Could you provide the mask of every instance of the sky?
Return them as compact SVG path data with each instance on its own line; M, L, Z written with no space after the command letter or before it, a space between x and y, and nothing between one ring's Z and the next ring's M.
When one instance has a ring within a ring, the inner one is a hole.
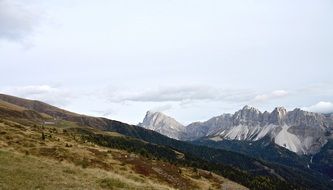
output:
M0 0L0 92L25 98L40 100L65 109L84 114L109 118L133 124L140 123L148 110L164 112L185 124L195 121L202 121L224 113L233 113L248 104L263 111L272 111L275 107L282 106L290 110L297 107L310 111L326 113L333 112L333 1L327 0L140 0Z

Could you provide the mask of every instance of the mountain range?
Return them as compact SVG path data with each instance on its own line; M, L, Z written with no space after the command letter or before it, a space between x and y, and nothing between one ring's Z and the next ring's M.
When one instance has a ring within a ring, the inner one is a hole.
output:
M266 111L262 112L252 107L246 106L233 114L225 114L215 117L203 122L195 122L185 126L181 124L174 119L159 112L152 112L148 111L143 121L139 126L155 131L172 138L185 141L194 141L200 139L208 139L214 141L232 140L243 141L257 141L263 139L267 139L271 142L279 146L287 149L300 155L310 155L318 153L321 149L328 141L328 139L332 139L333 125L333 115L308 112L297 108L291 111L287 111L284 107L277 107L270 113Z
M216 127L208 127L206 122L198 122L185 127L175 120L161 113L147 112L146 119L139 125L144 126L149 125L149 129L105 118L93 117L75 113L38 101L0 94L0 168L6 168L10 165L9 169L0 173L0 188L8 186L8 173L14 176L11 169L17 165L29 169L18 168L21 173L36 171L33 176L42 171L41 167L33 167L29 165L36 159L47 159L47 163L53 163L52 159L57 161L53 166L64 172L57 176L67 175L66 183L75 179L85 181L78 176L83 172L89 172L96 167L100 170L87 176L94 175L101 172L100 168L110 176L110 172L115 171L118 177L116 181L109 178L97 180L99 188L108 185L114 188L116 184L120 189L129 187L126 181L119 181L119 176L128 180L137 189L145 189L149 188L147 181L158 183L157 190L161 185L179 189L223 189L226 181L222 182L213 176L224 177L246 189L333 189L333 167L333 144L330 138L331 132L330 115L315 114L319 118L323 117L322 130L317 137L324 133L324 139L316 155L298 154L274 143L269 143L273 140L269 135L257 140L253 139L248 135L227 138L221 135L220 126L224 126L226 131L232 128L231 124L225 124L225 121L235 121L238 126L250 123L257 127L268 127L264 125L258 125L263 121L273 121L289 124L289 112L284 114L276 120L271 112L269 119L263 119L264 113L246 106L239 114L218 116L223 120L215 119ZM70 162L83 167L82 169L73 171L66 168ZM17 178L24 184L29 181L31 174ZM318 123L309 116L314 114L304 112L310 123ZM204 181L213 185L205 187L199 185ZM185 133L191 129L198 129L194 133ZM161 134L167 132L171 138ZM305 126L303 118L299 123ZM19 159L11 159L23 154ZM51 183L59 181L52 178ZM23 165L18 164L23 162L30 163ZM40 186L28 186L35 189ZM33 163L45 163L34 161ZM22 183L11 183L18 185Z

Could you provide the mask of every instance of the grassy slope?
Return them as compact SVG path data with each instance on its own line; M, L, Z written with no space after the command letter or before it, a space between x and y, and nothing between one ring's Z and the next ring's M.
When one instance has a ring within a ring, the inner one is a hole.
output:
M190 168L180 167L161 161L148 159L125 151L98 146L92 143L83 142L73 135L65 131L69 128L81 128L77 124L69 122L62 122L55 126L51 126L41 127L22 120L18 123L11 118L0 118L0 189L83 189L170 189L174 188L185 189L218 189L222 188L245 189L245 188L222 177L202 170L194 170ZM122 135L115 133L104 133L111 136L118 137ZM103 132L96 129L90 129L98 133L103 133ZM45 134L46 139L42 140L42 133Z
M54 117L63 122L56 124L62 127L71 126L74 122L76 127L81 127L85 128L88 126L94 128L95 133L102 134L98 136L94 135L92 140L105 140L112 142L117 141L115 145L119 145L118 140L113 139L103 138L105 131L99 131L98 129L107 130L110 135L123 136L127 136L143 140L153 145L145 148L153 148L155 152L158 148L154 147L153 144L161 145L192 156L189 160L202 159L191 166L218 172L219 173L247 186L260 189L264 186L270 189L286 189L287 185L291 189L297 187L301 188L322 189L330 189L333 185L325 179L324 181L316 180L318 178L308 175L300 170L296 170L278 165L271 164L247 157L243 155L232 152L213 149L204 147L196 146L170 139L155 132L143 129L139 127L129 125L116 121L100 118L86 116L66 111L38 101L28 100L6 95L0 94L0 100L10 103L6 106L0 108L0 116L9 116L12 120L21 122L27 119L32 124L31 120L41 122ZM221 168L216 171L215 163L230 167L229 169ZM13 110L10 105L14 105L23 108L23 111ZM212 167L208 167L200 162L203 160L208 161L207 165ZM102 141L99 143L102 147L106 145ZM130 139L127 143L134 143ZM243 171L237 171L238 168ZM238 175L243 172L244 175ZM40 119L40 116L45 117ZM248 173L252 175L250 177Z
M270 168L256 159L252 159L236 153L226 151L222 151L191 145L190 144L173 140L152 131L143 129L139 127L129 125L116 121L100 118L91 117L72 113L38 101L28 100L6 95L0 94L0 99L9 103L14 104L25 109L28 109L29 113L6 112L6 108L3 113L0 106L0 117L3 114L10 117L15 121L23 122L21 118L29 119L31 125L31 120L36 120L40 122L46 119L37 118L41 115L49 117L51 116L59 119L63 121L60 127L64 127L68 124L73 122L82 127L91 126L89 127L121 133L120 134L140 139L153 144L163 145L165 146L184 153L189 153L189 160L196 160L194 164L190 164L191 166L218 172L219 173L247 186L260 189L264 186L270 189L286 189L286 187L292 188L293 185L289 183L289 175L286 176L287 182L280 180L280 176L274 172L277 168L274 169L272 174L272 168ZM157 149L152 144L152 146L142 148L151 148L156 151ZM206 164L202 164L200 158L205 160ZM283 171L284 174L288 173L290 171ZM132 140L127 142L133 144ZM235 169L239 167L242 171ZM300 179L297 175L295 179ZM99 145L105 146L103 143ZM164 156L171 157L169 156L164 154ZM102 137L104 132L99 132L103 134ZM251 175L248 174L249 171Z
M137 188L144 189L170 189L167 187L154 184L152 185L147 185L125 178L121 175L95 168L83 169L72 164L64 163L60 163L54 160L31 156L0 150L0 188L3 189L101 189L105 187L133 189Z
M2 108L12 110L21 111L25 110L24 108L10 103L6 102L2 100L0 100L0 108Z

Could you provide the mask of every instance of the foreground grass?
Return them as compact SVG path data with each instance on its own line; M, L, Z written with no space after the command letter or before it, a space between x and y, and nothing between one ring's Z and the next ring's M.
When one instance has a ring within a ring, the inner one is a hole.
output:
M112 172L108 172L98 169L89 168L85 169L68 163L63 163L47 159L16 153L0 150L0 189L172 189L165 186L154 184L150 185L141 183L124 177L118 174Z
M43 127L33 124L11 119L0 119L0 189L130 189L134 189L138 190L143 189L151 190L156 189L227 189L247 189L242 186L215 174L202 170L195 170L191 168L179 167L164 161L151 159L122 150L109 148L97 145L86 141L79 138L77 134L68 132L70 128L76 128L80 127L73 123L69 122L62 122L55 126L47 126ZM116 133L106 132L91 129L97 133L102 133L114 137L122 136Z

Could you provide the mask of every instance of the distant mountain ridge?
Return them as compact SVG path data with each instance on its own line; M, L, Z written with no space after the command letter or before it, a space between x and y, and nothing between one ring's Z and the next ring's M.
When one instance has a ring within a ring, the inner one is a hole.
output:
M179 124L179 122L163 114L159 113L156 115L160 115L159 122L164 124L158 126L159 130L156 131L172 138L189 141L205 138L216 141L226 140L255 141L268 137L276 144L298 154L315 154L326 144L328 139L331 138L333 129L333 116L331 115L308 112L297 108L288 112L284 107L277 107L270 113L266 111L262 112L255 108L246 105L244 108L232 114L225 114L215 117L204 122L195 122L185 126L179 127L177 131L169 131L168 129L173 127L173 123ZM153 130L156 129L154 123L150 123L148 128L144 121L140 126ZM146 121L150 119L146 118L143 120ZM163 118L167 118L165 122ZM172 120L173 122L167 122Z

